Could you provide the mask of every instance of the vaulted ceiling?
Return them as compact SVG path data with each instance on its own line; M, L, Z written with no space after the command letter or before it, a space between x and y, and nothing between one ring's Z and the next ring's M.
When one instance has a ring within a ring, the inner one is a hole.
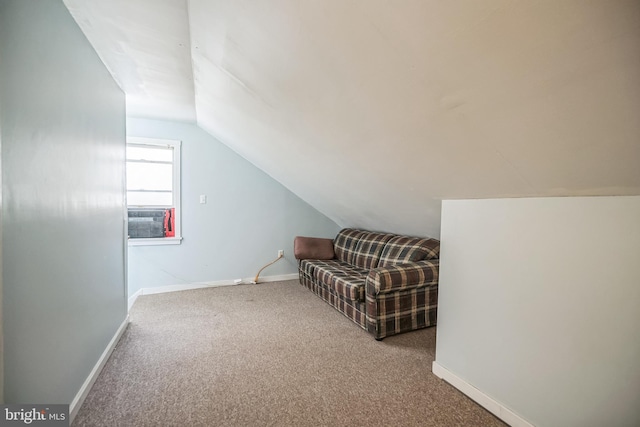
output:
M65 4L127 95L128 115L194 122L341 225L422 235L439 236L441 199L461 198L640 194L640 3L636 0L555 1L469 0L324 0L65 0Z

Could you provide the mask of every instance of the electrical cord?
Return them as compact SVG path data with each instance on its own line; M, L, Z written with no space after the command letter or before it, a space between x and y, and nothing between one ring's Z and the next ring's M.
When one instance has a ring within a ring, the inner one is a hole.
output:
M282 258L283 258L284 255L283 254L279 254L277 258L273 261L267 264L260 269L256 275L253 281L252 281L249 283L256 284L258 283L260 273L266 268L273 264Z

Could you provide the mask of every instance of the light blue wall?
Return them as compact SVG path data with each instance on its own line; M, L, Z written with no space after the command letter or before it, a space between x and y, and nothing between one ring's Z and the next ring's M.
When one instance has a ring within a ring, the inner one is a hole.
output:
M71 403L126 316L124 224L124 177L125 101L124 96L61 1L1 0L0 7L0 116L2 137L3 256L4 395L6 402L43 403Z
M565 197L443 201L436 363L468 384L467 391L481 392L495 401L487 407L495 411L498 404L537 427L640 426L640 333L637 328L640 323L640 196L627 197Z
M264 271L261 276L289 274L298 271L293 252L293 240L296 235L334 237L339 229L338 225L320 213L263 172L195 125L183 123L130 118L127 122L128 136L175 139L182 141L182 221L183 243L178 246L138 246L129 248L129 293L133 295L139 288L237 279L253 277L262 266L276 257L279 249L285 249L285 258ZM200 194L207 195L207 204L199 204Z

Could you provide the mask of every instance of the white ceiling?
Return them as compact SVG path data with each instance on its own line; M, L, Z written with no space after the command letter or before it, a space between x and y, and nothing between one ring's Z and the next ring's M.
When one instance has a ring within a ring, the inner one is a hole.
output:
M127 112L128 116L185 121L195 121L194 93L187 0L64 0L65 4L117 82L126 94L127 102Z
M65 0L68 8L127 95L128 115L193 121L341 225L422 235L439 236L441 199L458 198L640 194L640 3L636 0L555 1L467 0L329 0L312 2L295 0Z

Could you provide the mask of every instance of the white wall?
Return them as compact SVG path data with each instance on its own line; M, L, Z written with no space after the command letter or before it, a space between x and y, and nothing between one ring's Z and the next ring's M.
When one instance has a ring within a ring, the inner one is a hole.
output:
M2 220L4 367L4 398L8 403L71 403L126 316L124 256L124 191L125 97L62 3L56 0L39 1L3 0L0 4L0 118L2 137Z
M182 244L174 246L137 246L129 248L129 293L133 295L139 288L228 280L239 278L252 278L262 266L276 258L278 249L284 249L286 257L264 271L261 276L297 273L297 264L293 255L293 240L296 235L334 237L339 229L338 225L321 214L270 177L195 125L187 123L127 118L127 132L129 136L175 139L182 141ZM207 195L207 204L199 204L200 194Z
M441 366L537 427L636 426L640 425L640 275L640 196L626 197L591 197L444 201L442 215L442 243L436 367Z

